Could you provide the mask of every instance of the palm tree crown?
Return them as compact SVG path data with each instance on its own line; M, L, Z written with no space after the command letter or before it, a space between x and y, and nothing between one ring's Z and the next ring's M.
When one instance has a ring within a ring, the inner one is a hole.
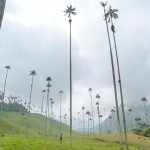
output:
M59 91L60 94L64 93L62 92L64 91Z
M12 68L8 65L4 67L7 69L11 69Z
M146 102L147 100L144 96L141 100L142 102Z
M96 98L100 99L98 98L100 98L99 94L96 94Z
M75 15L78 14L74 11L76 11L76 8L73 8L71 4L70 6L67 6L67 9L64 11L66 16L67 14L69 19L70 17L71 19L71 14Z
M45 89L41 91L43 92L43 93L47 91Z
M86 115L90 115L90 112L88 111L87 110Z
M51 77L47 77L46 80L47 81L49 82L53 80L52 79Z
M86 107L82 107L82 110L86 109L84 108Z
M103 6L101 7L105 7L107 5L107 1L106 3L102 2L99 3Z
M119 11L116 9L112 9L110 5L109 9L105 15L105 18L109 20L108 21L109 23L111 18L117 19L118 17L117 13L115 13Z
M34 76L37 75L35 70L31 71L30 70L30 75Z
M89 88L88 92L89 90L91 93L92 89L93 88Z

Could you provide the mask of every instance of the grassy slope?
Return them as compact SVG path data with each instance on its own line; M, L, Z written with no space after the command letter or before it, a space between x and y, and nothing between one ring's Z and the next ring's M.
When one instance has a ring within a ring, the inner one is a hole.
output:
M25 134L26 130L27 114L23 116L22 117L21 113L7 112L3 112L2 117L2 121L0 125L0 133L12 133L13 131L13 123L15 122L14 134L15 133L19 132L17 133L21 134L19 133ZM31 114L30 116L29 133L32 135L38 135L40 126L40 121L42 118L42 124L41 128L43 135L45 132L45 117L38 114ZM53 120L52 127L53 127L52 134L55 135L59 135L59 122ZM62 131L63 135L69 135L69 126L62 124ZM50 130L50 125L51 121L49 119L49 133L51 133Z

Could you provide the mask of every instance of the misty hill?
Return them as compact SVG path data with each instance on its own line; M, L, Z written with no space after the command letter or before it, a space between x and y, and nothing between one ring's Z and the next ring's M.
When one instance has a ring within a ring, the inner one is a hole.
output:
M25 134L26 132L26 131L27 113L15 112L3 112L2 115L2 121L0 125L0 133L10 133ZM39 114L35 114L31 113L30 117L29 134L35 135L39 135L40 124L40 120L42 120L41 129L43 135L45 132L45 116ZM60 134L60 123L58 121L54 120L52 120L52 128L53 126L52 135L50 131L51 120L49 118L49 135L55 136ZM62 123L62 134L65 135L69 135L69 126L66 126L68 125ZM76 134L75 131L74 134Z
M128 110L130 108L126 108L125 110L126 120L127 130L130 131L134 128L141 128L139 127L143 128L141 127L142 125L144 129L145 128L147 127L145 126L144 128L145 123L146 124L146 120L144 106L142 105L137 105L136 107L136 105L131 107L132 109L131 116ZM117 132L118 125L117 124L117 118L116 111L113 115L113 113L110 114L106 120L101 123L101 131L104 133L108 133L112 132L113 133ZM123 132L123 119L122 114L121 107L119 107L120 117L121 124L122 130ZM147 108L148 119L149 121L149 127L150 125L150 105L148 105ZM96 133L100 132L99 131L99 128L98 124L95 128ZM140 118L142 119L137 122L134 120L136 118ZM109 116L112 116L112 119L109 119ZM139 125L136 124L139 123Z

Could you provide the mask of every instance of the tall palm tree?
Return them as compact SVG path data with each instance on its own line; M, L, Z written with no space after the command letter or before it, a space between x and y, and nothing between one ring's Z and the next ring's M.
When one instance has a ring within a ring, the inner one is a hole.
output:
M87 111L86 114L88 117L88 137L89 135L89 121L90 111Z
M88 88L90 89L88 90L90 93L91 102L92 114L93 126L93 135L94 133L94 120L93 107L92 97L92 93L90 92L92 92L92 88Z
M90 115L90 120L89 118L90 123L91 135L92 133L92 119Z
M41 115L40 128L39 135L41 135L41 131L42 119L43 106L45 95L46 90L44 90L46 89L42 90L43 95L42 102L41 111Z
M62 131L61 126L61 102L63 91L61 91L63 90L59 91L60 97L60 135Z
M105 124L105 128L107 134L107 129L106 120L106 116L105 118L105 122L104 120ZM104 117L105 115L105 110L107 109L104 109Z
M31 106L32 92L33 86L34 76L37 75L36 71L34 70L32 71L30 71L30 75L32 76L31 84L30 97L28 107L28 115L27 122L26 135L26 140L28 138L28 134L29 124L29 120L31 107L30 104Z
M0 0L0 29L1 27L4 14L4 12L6 0Z
M68 15L70 26L70 143L72 146L72 59L71 56L72 58L71 46L72 42L71 41L71 26L72 20L71 15L76 15L76 8L73 8L72 5L71 6L67 6L67 9L64 11L66 16L67 15Z
M5 96L6 83L7 81L8 72L11 68L9 65L4 67L6 68L6 74L4 86L4 90L2 94L2 101L0 111L0 124L1 122L1 118L2 114L3 104Z
M131 108L129 109L128 110L130 114L131 124L131 128L133 129L132 116L132 109Z
M104 116L102 115L97 116L99 117L100 122L101 122L101 118ZM101 131L101 127L100 130ZM101 132L99 133L101 134Z
M54 102L52 98L50 99L51 103L51 136L52 134L52 127L53 115L53 106Z
M97 106L98 113L99 125L99 134L101 135L100 122L100 118L99 117L100 113L99 108L99 102L96 102L96 106Z
M113 35L115 50L116 54L117 66L118 72L119 82L118 80L120 89L121 102L122 112L123 118L124 130L125 134L126 146L128 150L128 141L127 137L126 124L125 113L124 108L123 93L122 88L122 84L120 72L119 60L118 56L117 47L115 33L115 27L113 23L113 19L117 19L118 18L117 11L119 10L115 9L112 9L110 6L109 9L105 15L106 19L108 19L108 22L111 22L111 28Z
M83 113L83 134L85 134L85 130L84 117L84 111L85 107L83 105L82 109Z
M113 122L114 123L115 123L114 120L114 115L115 111L116 110L112 109L111 110ZM114 124L114 125L115 125L116 124Z
M109 116L110 124L110 129L112 133L112 123L111 119L112 121L112 116Z
M53 80L52 79L51 77L47 77L46 80L48 82L47 87L47 96L46 109L46 114L45 127L45 139L48 135L49 130L48 132L47 129L48 131L47 124L49 124L49 99L50 87L53 86L49 83ZM48 118L48 123L47 121ZM49 126L48 125L48 127L49 127Z
M147 101L147 100L144 96L141 100L144 104L145 114L146 116L147 126L148 124L148 120L147 113L146 104L145 104Z
M114 63L113 59L112 48L111 44L109 31L107 18L106 17L106 11L105 6L106 8L107 3L105 3L101 2L101 4L104 9L104 17L106 24L107 31L109 44L110 50L110 54L111 60L112 70L113 82L114 86L115 100L117 113L118 127L119 131L120 143L120 147L123 148L122 141L122 135L121 130L120 119L119 112L118 101L117 94L116 81L115 76Z

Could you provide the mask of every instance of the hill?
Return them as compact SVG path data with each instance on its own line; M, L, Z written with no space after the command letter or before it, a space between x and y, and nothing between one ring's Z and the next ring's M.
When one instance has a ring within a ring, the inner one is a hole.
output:
M2 120L0 124L0 133L8 133L21 134L25 134L26 132L27 113L15 112L3 112L2 115ZM41 131L42 135L45 135L45 123L46 117L42 115L33 113L31 113L30 116L29 131L29 135L35 135L35 136L39 135L40 127L40 122L41 124ZM57 121L52 119L52 134L51 131L51 121L49 118L49 126L47 127L48 129L48 134L52 136L55 136L60 134L60 123ZM62 123L62 134L67 136L68 134L69 136L69 129L70 129L68 125ZM76 134L75 131L74 134ZM42 124L41 122L42 120Z

